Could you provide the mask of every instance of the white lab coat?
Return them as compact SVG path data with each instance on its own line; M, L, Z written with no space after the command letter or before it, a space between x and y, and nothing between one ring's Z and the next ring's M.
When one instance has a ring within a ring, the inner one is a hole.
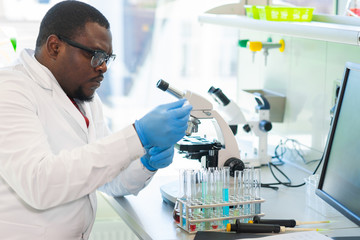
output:
M40 239L59 240L88 239L95 218L96 206L96 199L95 192L98 188L113 196L136 194L149 182L154 173L144 168L139 159L144 154L144 150L133 126L128 126L121 131L110 135L105 124L100 101L97 94L92 102L82 103L81 107L91 122L88 129L83 117L71 102L49 70L37 62L31 50L24 50L15 66L0 70L0 238L8 240L36 240Z

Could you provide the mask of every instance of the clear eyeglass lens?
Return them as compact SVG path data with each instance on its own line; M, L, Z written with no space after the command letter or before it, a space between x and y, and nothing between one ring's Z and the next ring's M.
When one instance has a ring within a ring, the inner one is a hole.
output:
M109 56L107 55L103 52L96 52L91 61L91 65L94 67L100 66L101 65L105 62L107 66L108 69L111 64L111 63L115 58L115 56Z

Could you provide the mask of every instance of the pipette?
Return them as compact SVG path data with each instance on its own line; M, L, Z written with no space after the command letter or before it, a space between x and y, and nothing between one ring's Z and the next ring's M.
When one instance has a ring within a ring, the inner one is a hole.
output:
M253 220L251 221L249 221L249 223L260 224L276 224L287 227L293 227L301 225L311 224L328 223L331 221L297 221L293 219L262 219L258 216L254 216Z
M230 232L233 231L239 233L281 233L289 231L293 232L296 231L321 231L325 229L309 228L290 228L283 226L278 225L280 224L262 224L240 223L239 219L237 219L235 223L236 224L227 224L227 226L226 231Z

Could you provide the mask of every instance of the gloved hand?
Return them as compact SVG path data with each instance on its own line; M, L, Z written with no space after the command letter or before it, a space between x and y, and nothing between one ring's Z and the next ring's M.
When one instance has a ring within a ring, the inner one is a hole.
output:
M172 162L174 154L174 147L173 145L169 147L153 147L149 150L147 150L147 152L141 159L142 164L149 170L151 171L155 171L160 168L164 168L170 165Z
M183 106L186 100L187 99L182 99L175 102L162 105L157 107L142 118L140 120L136 120L134 125L141 142L145 148L150 148L154 146L163 147L167 147L173 145L181 139L185 134L187 127L187 122L189 118L192 107L191 105Z

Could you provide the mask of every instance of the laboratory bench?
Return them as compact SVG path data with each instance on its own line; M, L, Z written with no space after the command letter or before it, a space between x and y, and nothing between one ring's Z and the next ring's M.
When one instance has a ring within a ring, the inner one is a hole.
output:
M177 182L179 169L184 168L198 168L198 162L176 157L173 163L170 167L159 170L147 187L142 190L137 196L116 197L104 196L109 203L124 221L140 239L176 239L185 240L194 239L195 234L189 234L177 226L173 219L173 206L163 201L162 195L159 188L172 182ZM319 206L313 206L306 201L310 196L307 192L307 185L295 188L280 186L278 190L274 190L269 188L261 188L261 194L265 201L261 207L261 211L265 214L264 218L290 219L294 219L298 221L318 221L329 220L330 223L310 225L305 225L301 227L326 229L327 230L320 232L330 237L347 236L360 236L360 228L339 213L320 199L316 199L322 204L320 210ZM310 174L292 163L286 163L280 167L283 172L289 176L294 184L302 183ZM262 183L271 183L275 182L268 166L261 166L261 178Z

